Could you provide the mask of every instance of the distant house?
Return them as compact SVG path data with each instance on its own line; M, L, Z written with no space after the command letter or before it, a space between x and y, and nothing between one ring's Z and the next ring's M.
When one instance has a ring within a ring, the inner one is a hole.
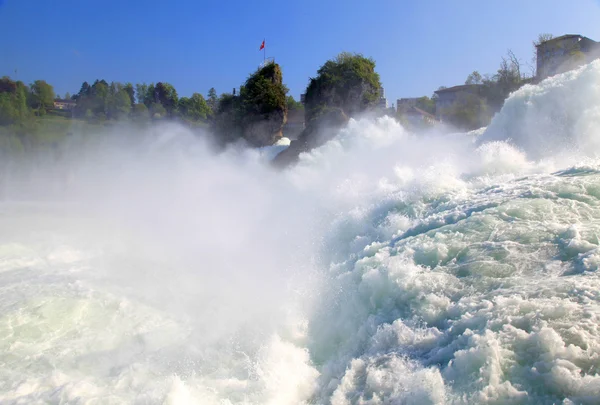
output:
M548 77L571 70L577 67L590 62L596 59L600 58L600 43L580 35L569 34L554 38L536 45L537 53L537 65L536 80L540 81Z
M411 107L415 107L417 104L418 98L414 97L416 98L403 98L397 99L397 104L396 102L397 110L399 111L403 109Z
M409 106L403 108L402 116L408 121L408 123L415 127L418 127L424 124L430 125L434 125L440 122L434 115L427 112L414 106Z
M387 109L388 107L388 102L386 97L385 96L385 91L383 87L382 86L380 96L377 105L382 109Z
M73 110L76 105L76 101L67 99L56 99L58 100L54 100L54 108L60 110Z
M437 96L436 103L436 119L443 119L445 110L454 104L454 103L461 94L475 94L479 95L484 85L478 84L465 84L442 89L438 90L434 92Z

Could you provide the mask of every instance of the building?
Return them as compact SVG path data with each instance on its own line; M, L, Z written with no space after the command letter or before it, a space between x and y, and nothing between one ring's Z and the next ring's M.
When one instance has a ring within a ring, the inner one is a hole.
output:
M571 70L596 59L600 58L600 43L580 35L567 34L541 43L536 46L537 65L536 80L540 81L548 77Z
M479 95L484 85L478 84L465 84L442 89L438 90L434 92L437 96L436 101L436 116L438 119L442 119L444 115L444 111L451 106L452 106L461 94L474 94Z
M388 108L388 104L387 100L385 96L385 91L383 87L382 86L380 97L378 101L377 106L381 108L382 109L386 109Z
M69 110L69 111L74 109L76 105L76 101L75 100L65 99L57 99L55 100L54 101L54 108L60 110Z
M399 111L410 108L411 107L416 107L418 98L399 98L401 99L397 99L397 104L396 102L397 110Z
M402 115L408 122L413 128L419 128L423 126L432 126L440 122L434 115L427 112L414 106L409 106L404 108Z

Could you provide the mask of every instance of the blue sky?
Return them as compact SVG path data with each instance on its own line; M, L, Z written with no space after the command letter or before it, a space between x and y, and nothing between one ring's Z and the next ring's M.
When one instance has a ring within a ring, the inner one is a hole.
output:
M307 0L292 2L281 1L115 0L0 0L0 76L7 75L29 83L36 79L46 79L61 96L66 92L76 93L83 82L103 78L107 80L133 83L165 81L174 85L182 97L197 91L205 95L212 86L220 93L239 87L262 60L264 54L258 50L262 39L266 38L267 54L281 64L285 82L297 100L310 79L325 61L342 51L360 52L375 59L388 99L393 102L400 97L429 95L441 85L449 86L463 83L469 72L494 73L509 48L525 63L530 63L533 55L532 42L541 31L555 34L578 33L600 41L600 0L504 0L500 1L444 0L403 1L399 0Z

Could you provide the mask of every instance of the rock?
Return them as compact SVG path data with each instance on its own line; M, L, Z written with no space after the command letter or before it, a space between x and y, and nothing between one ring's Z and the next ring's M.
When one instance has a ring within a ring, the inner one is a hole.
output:
M330 108L322 112L322 114L310 121L304 131L302 132L297 140L291 142L290 146L277 155L272 161L273 167L282 168L297 162L301 153L308 152L334 138L339 130L347 124L349 120L348 116L339 108Z

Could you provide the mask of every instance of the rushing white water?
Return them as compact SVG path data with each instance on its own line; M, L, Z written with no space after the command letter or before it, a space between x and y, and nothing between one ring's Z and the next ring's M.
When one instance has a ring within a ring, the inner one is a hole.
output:
M74 140L56 160L14 167L4 175L4 202L0 207L0 403L221 404L600 404L600 123L600 61L514 93L487 129L469 134L414 136L390 119L352 121L333 141L302 157L299 165L280 174L268 168L263 159L272 153L233 150L214 157L203 143L176 127L159 127L144 136L123 131L86 146Z

